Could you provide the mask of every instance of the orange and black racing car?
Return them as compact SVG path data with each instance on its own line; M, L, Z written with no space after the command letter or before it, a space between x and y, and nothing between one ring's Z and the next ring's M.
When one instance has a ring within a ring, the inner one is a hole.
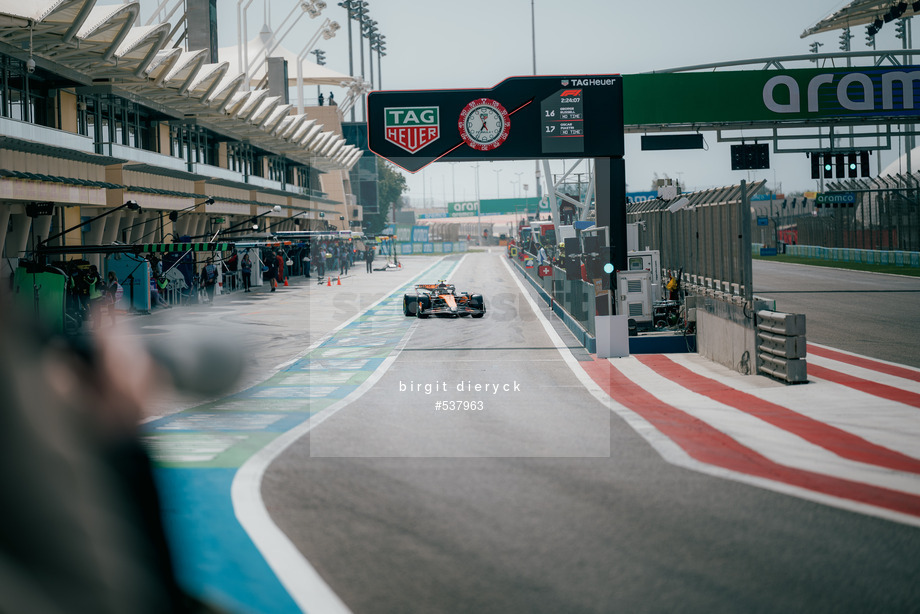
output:
M484 316L486 310L482 294L472 294L465 292L457 292L453 284L449 284L442 280L436 284L420 284L415 286L415 292L404 294L404 316L416 316L420 318L426 318L431 315L470 316L474 318L480 318Z

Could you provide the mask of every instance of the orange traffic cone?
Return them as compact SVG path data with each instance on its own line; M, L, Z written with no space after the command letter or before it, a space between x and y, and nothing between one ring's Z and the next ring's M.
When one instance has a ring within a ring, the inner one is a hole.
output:
M396 263L398 264L398 268L401 268L401 262Z
M331 282L331 277L328 277L327 280L327 287L332 285Z
M339 276L337 276L337 285L342 286L341 281Z
M285 276L284 281L284 286L289 286L288 280Z

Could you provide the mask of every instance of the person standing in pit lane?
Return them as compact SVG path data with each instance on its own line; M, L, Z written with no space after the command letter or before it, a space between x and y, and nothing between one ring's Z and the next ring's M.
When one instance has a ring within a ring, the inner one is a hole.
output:
M240 266L241 267L242 283L244 288L244 292L250 292L251 277L252 269L252 263L248 251L243 256Z
M548 263L549 261L544 246L540 243L537 252L537 265L540 266Z
M322 244L318 243L312 251L312 256L314 260L314 266L318 279L318 283L322 283L323 278L325 275L325 250Z
M200 281L206 292L208 303L213 305L218 275L217 267L213 263L213 258L208 256L205 267L201 271Z
M350 254L349 255L350 247L346 244L342 244L342 250L340 260L340 275L346 275L348 274Z
M267 268L264 278L271 286L271 292L276 292L276 287L278 272L278 261L273 252L270 251L264 259L264 263Z
M85 277L87 288L89 303L89 309L93 322L93 328L98 329L101 325L102 314L101 313L101 308L103 301L104 289L102 280L97 269L96 265L91 265L88 272Z
M370 245L366 245L365 253L366 273L373 273L373 262L375 254L374 253L374 246Z
M123 295L123 289L118 280L116 275L113 271L109 271L106 287L106 294L105 298L112 325L116 325L116 305L121 299Z
M286 264L284 259L282 255L282 250L279 249L275 254L277 273L276 281L277 285L283 285L285 280L285 268Z
M232 291L236 290L237 278L237 273L239 261L239 257L236 248L233 246L230 257L225 262L226 270L229 274L226 281L229 281L229 289Z

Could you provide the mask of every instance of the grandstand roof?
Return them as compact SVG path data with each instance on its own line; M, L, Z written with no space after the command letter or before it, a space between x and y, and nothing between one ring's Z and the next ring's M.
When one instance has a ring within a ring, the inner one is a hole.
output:
M72 71L72 78L84 77L86 84L110 83L114 93L129 93L133 99L177 112L177 117L189 117L199 124L241 141L247 141L260 148L325 171L349 169L361 155L353 145L339 146L331 132L322 132L322 143L312 140L291 140L292 133L276 130L291 107L261 88L250 92L244 82L245 77L232 68L231 62L206 63L206 52L202 50L183 51L165 48L171 27L169 23L138 27L139 2L98 6L96 0L0 0L0 41L16 49L27 50L38 62ZM338 82L351 78L329 71L321 75L315 71L321 68L314 65L307 72L312 82L327 83L329 78Z
M920 13L920 2L902 2L898 0L853 0L843 7L817 22L814 26L808 28L801 34L801 38L806 38L810 35L873 23L876 19L881 19L885 23L890 22L892 18L886 20L885 15L900 4L905 4L905 9L901 17L906 18Z

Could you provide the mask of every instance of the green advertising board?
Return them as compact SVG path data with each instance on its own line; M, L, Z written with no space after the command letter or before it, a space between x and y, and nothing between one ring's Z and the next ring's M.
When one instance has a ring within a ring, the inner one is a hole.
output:
M44 326L51 332L64 333L65 288L66 284L66 277L62 274L47 272L30 273L27 268L20 267L15 270L13 281L13 295L15 303L23 309L25 313L35 313Z
M548 211L548 205L542 204L536 196L529 198L487 199L480 199L480 208L477 208L477 200L453 202L448 202L448 217L473 217L479 215L500 215L534 213L541 211Z
M716 122L815 120L840 118L861 119L872 117L915 117L920 114L920 67L890 67L883 67L732 71L701 73L653 73L624 76L624 123L629 126L664 124L686 124Z

